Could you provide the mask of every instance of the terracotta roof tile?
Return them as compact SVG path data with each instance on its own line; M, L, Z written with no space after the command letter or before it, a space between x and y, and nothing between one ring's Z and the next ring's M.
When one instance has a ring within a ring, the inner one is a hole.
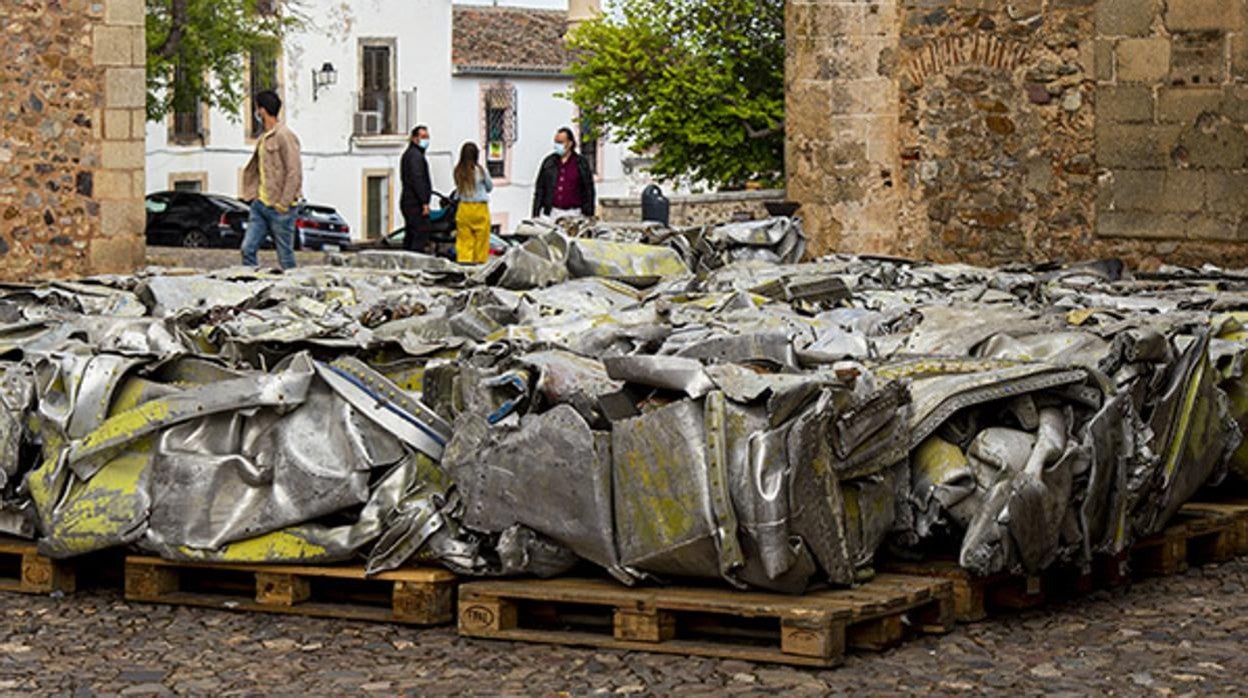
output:
M564 40L567 24L567 14L562 11L543 10L524 8L486 6L455 6L453 24L453 62L457 71L512 71L562 73L571 62Z

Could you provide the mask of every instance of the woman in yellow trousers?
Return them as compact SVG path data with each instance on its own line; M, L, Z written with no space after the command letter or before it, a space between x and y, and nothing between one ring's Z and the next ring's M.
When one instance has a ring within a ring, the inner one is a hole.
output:
M460 201L456 218L456 241L457 261L461 264L483 264L489 260L491 220L489 208L489 197L493 187L492 179L479 163L480 151L476 144L469 142L462 146L460 159L453 173Z

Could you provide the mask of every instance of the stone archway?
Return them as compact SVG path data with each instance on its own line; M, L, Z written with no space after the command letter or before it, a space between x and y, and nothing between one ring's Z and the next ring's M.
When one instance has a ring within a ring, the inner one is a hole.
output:
M1035 192L1028 187L1029 161L1037 147L1036 136L1044 127L1043 120L1032 107L1017 72L1027 59L1026 47L985 34L970 34L926 43L914 52L900 78L902 106L900 124L902 180L910 198L901 218L907 228L928 233L905 237L901 251L914 256L944 261L990 262L995 259L1024 259L1028 250L1026 212L1038 209ZM1052 101L1045 90L1043 102Z

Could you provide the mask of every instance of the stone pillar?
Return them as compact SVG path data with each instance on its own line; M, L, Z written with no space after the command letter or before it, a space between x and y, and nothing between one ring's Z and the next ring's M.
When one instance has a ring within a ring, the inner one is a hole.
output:
M65 0L60 3L17 0L6 7L2 49L0 115L5 125L0 135L0 269L0 279L22 280L129 271L142 264L144 253L144 166L145 48L143 0Z
M91 273L116 273L130 271L142 264L145 254L145 213L143 201L145 185L146 86L145 3L141 0L105 0L105 21L93 28L93 47L96 65L105 75L102 154L96 198L99 202L101 215L99 234L92 240L89 267Z
M835 250L854 252L887 252L896 234L899 201L896 179L899 168L898 126L899 114L899 91L895 67L899 38L898 4L893 0L875 2L812 0L789 0L786 17L787 50L786 71L786 159L788 198L802 204L801 213L811 240L811 254L818 255Z

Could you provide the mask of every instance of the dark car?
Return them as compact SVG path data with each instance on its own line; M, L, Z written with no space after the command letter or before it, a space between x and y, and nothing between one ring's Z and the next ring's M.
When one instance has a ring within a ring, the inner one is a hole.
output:
M337 247L340 251L351 248L350 226L333 207L311 204L301 204L295 208L295 249L312 250L322 250L329 246Z
M221 195L179 191L166 191L147 195L146 200L146 243L153 245L169 245L192 248L205 247L239 247L249 219L248 207L238 200Z
M453 191L449 196L434 192L432 197L437 206L431 209L430 220L430 236L435 255L454 258L455 250L456 215L459 203L457 192ZM357 244L355 249L360 250L376 249L385 250L403 250L407 229L401 228L384 237Z

